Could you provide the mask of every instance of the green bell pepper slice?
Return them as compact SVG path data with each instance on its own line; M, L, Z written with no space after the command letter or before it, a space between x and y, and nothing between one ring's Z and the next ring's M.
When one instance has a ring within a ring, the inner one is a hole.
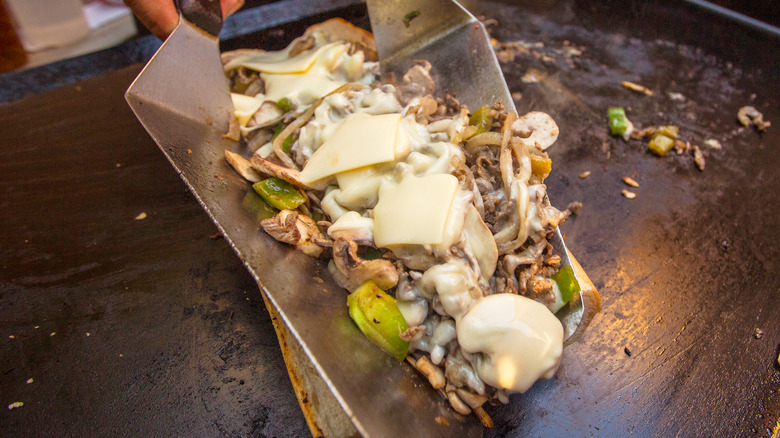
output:
M279 212L274 208L254 191L248 191L242 201L242 205L247 211L255 216L258 222L274 217Z
M407 355L409 348L409 343L400 339L400 334L407 330L408 326L398 307L395 299L386 293L372 281L368 280L362 284L352 293L347 297L347 303L349 310L349 315L364 335L383 350L401 362Z
M468 138L470 138L476 135L489 131L493 122L493 118L490 114L490 111L487 107L483 106L470 115L469 124L477 127L477 131L473 135Z
M272 177L265 180L253 184L253 189L267 202L272 206L280 210L285 209L291 210L295 209L306 201L302 194L291 184L277 177Z
M275 103L276 107L285 112L288 112L294 109L294 105L288 98L284 97Z
M563 266L552 278L556 283L561 293L564 304L569 302L573 298L575 294L579 293L581 289L571 266Z

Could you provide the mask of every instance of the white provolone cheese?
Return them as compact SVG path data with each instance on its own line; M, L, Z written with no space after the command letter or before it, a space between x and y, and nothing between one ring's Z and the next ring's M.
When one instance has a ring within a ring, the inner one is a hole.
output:
M453 199L458 188L457 178L449 174L437 174L418 178L409 174L398 184L387 184L380 187L379 200L373 211L375 223L375 243L381 247L410 244L427 244L436 245L442 242L444 235L444 230Z
M321 97L335 90L342 85L342 83L331 79L326 75L313 72L305 74L263 74L262 77L264 81L266 89L266 94L257 96L270 101L276 102L283 98L295 101L302 105L309 105Z
M279 74L292 73L302 73L308 70L314 63L317 58L321 53L329 48L343 43L333 43L303 51L293 57L289 57L290 50L292 45L281 51L273 51L254 53L250 55L239 57L230 61L224 66L225 70L231 70L240 67L245 67L249 69L265 73Z
M563 345L563 328L560 322L543 304L525 297L509 293L498 293L478 299L457 322L457 336L459 344L464 351L474 354L472 363L480 378L485 382L495 387L517 392L526 392L538 378L548 379L552 377L559 366Z
M348 115L333 133L314 153L301 171L301 179L303 183L309 185L332 175L370 165L392 161L409 152L408 142L400 124L401 116L397 114L388 114L375 116L363 113L356 113Z
M260 107L264 101L261 94L260 98L235 93L231 93L231 97L234 108L234 112L241 126L245 126L254 114Z

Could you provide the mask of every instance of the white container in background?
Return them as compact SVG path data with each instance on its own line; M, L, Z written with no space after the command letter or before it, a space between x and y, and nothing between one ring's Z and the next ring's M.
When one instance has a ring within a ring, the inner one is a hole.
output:
M91 32L86 19L81 0L4 0L15 20L22 44L27 51L38 51L46 48L67 46L84 38Z

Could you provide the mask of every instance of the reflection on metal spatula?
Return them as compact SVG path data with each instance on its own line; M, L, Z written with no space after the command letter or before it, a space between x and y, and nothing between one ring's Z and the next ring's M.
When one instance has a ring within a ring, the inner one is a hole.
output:
M432 64L431 74L437 85L437 92L456 95L459 101L474 109L501 101L509 111L516 112L515 106L483 25L472 15L456 2L451 0L367 0L372 29L376 42L383 73L393 72L399 78L417 60L426 60ZM581 288L580 296L556 314L564 326L565 346L578 338L600 307L600 297L594 285L565 246L560 230L556 228L551 242L562 259L562 266L572 266Z

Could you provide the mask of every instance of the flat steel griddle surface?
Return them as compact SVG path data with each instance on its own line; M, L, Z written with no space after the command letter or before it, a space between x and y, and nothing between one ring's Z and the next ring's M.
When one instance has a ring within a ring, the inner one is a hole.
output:
M497 425L486 436L773 436L780 426L780 369L776 363L780 338L780 247L777 236L780 195L780 103L777 40L681 4L627 3L610 7L589 2L565 1L528 4L479 3L477 11L500 22L492 34L501 41L523 40L534 50L503 65L511 91L523 94L516 102L520 113L534 108L552 114L562 130L558 143L549 150L555 166L547 184L554 205L583 201L583 212L562 226L570 247L601 292L604 308L578 343L566 349L557 377L511 399L512 404L489 409ZM135 67L0 107L0 205L2 213L0 249L0 425L5 436L102 435L305 436L308 432L288 380L272 328L255 284L225 242L209 238L216 230L127 107L121 96L141 67ZM703 147L708 162L701 173L690 159L673 155L660 159L648 154L643 142L617 140L606 135L605 114L607 106L624 106L635 124L679 124L681 136ZM736 123L737 108L754 104L774 125L761 135ZM277 30L226 42L225 47L292 39L305 23L294 23ZM656 91L651 98L621 88L622 79L641 83ZM634 201L621 197L623 175L640 182ZM531 66L548 74L540 83L525 83L520 79ZM721 140L720 152L701 145L707 137ZM361 8L351 8L350 19L361 21ZM667 92L683 93L684 102L672 101ZM7 410L7 404L24 401L22 408Z

